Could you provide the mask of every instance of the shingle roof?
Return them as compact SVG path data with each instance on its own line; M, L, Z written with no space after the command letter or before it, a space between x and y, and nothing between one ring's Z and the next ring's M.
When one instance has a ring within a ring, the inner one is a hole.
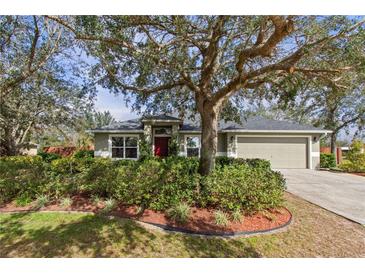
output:
M142 120L169 120L180 121L182 120L176 117L171 116L163 114L161 115L147 115L142 117Z
M219 126L219 130L243 130L241 129L248 130L324 130L321 128L317 128L311 125L304 124L300 124L292 121L288 121L268 119L260 116L254 116L256 117L251 117L246 120L243 120L241 124L234 122L228 122L220 121Z
M120 131L127 130L125 131L132 130L143 130L143 125L141 121L141 119L133 119L131 120L121 121L113 123L109 125L93 129L92 131L97 130L106 130L104 131L113 130L122 130Z
M247 119L242 119L242 123L232 122L231 121L227 122L221 120L218 125L219 131L239 131L243 130L256 131L254 130L263 131L269 130L278 131L323 131L324 129L315 127L311 125L301 124L291 121L286 121L269 119L258 116L254 117L251 117ZM174 120L178 121L181 120L173 116L163 115L157 115L153 116L146 116L141 119L136 119L118 122L113 124L92 130L93 131L110 131L108 130L117 131L138 131L143 130L143 125L142 120L146 119L163 120ZM185 120L181 126L180 131L201 131L200 121Z

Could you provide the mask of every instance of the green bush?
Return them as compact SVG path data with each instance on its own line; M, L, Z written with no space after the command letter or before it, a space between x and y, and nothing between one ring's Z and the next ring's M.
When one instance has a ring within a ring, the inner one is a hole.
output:
M341 169L348 172L365 172L365 153L364 151L365 147L363 143L359 140L355 140L351 145L350 149L347 155L347 159L340 164L339 167Z
M190 213L190 208L188 204L184 203L178 203L178 204L174 206L167 211L168 216L173 220L180 223L184 223L188 220Z
M59 199L77 194L87 195L91 197L95 196L106 199L111 198L122 204L139 206L143 210L147 208L158 210L167 210L182 203L204 207L208 206L228 212L238 210L250 212L275 207L281 204L285 182L280 173L272 171L267 161L258 159L234 159L226 157L218 157L216 169L210 175L203 177L198 174L199 162L198 158L174 157L161 158L147 157L143 160L136 161L126 160L116 161L100 158L83 158L67 157L54 160L50 163L43 161L41 156L0 157L0 201L7 202L22 196L26 196L33 200L38 196L45 195L51 199Z
M238 164L247 165L253 168L271 169L271 165L269 161L264 159L249 159L235 158L224 156L218 156L220 157L216 157L216 164L218 168L225 167L223 166Z
M260 211L269 208L274 208L282 205L283 199L283 193L285 189L285 181L281 173L272 171L265 168L253 168L247 165L243 165L234 164L215 170L209 175L203 179L204 185L202 201L202 206L210 206L227 211L233 211L239 209L250 212Z
M336 166L336 159L334 154L330 154L322 153L320 155L320 167L323 168L335 168Z
M59 159L62 157L58 154L54 153L49 153L40 151L40 152L37 153L38 156L42 157L43 161L47 162L49 163L53 161L54 160Z
M4 157L0 158L0 200L3 202L8 202L20 196L25 195L32 199L36 198L36 195L42 192L48 182L48 178L46 174L47 164L43 162L41 157L37 156L12 156L10 157Z
M23 194L21 195L15 199L15 202L16 206L21 207L21 206L25 206L31 203L32 201L32 200L27 194Z
M73 157L77 159L86 158L93 158L94 156L94 151L92 150L80 150L76 151L73 155Z
M215 223L219 226L228 226L229 222L227 214L224 212L219 210L214 212Z

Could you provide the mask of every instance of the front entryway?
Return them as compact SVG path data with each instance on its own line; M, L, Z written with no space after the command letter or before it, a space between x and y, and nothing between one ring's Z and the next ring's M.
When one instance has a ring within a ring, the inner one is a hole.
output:
M167 157L168 155L168 145L170 137L155 137L154 140L154 152L155 156L163 157Z

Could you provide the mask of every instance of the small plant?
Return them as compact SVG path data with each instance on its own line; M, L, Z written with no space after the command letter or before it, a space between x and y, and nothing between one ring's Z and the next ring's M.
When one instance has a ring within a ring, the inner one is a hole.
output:
M92 203L96 206L100 205L99 204L102 200L99 196L95 195L92 195L91 197Z
M20 197L16 198L15 203L17 207L25 206L32 202L31 198L27 195L21 195Z
M269 220L271 221L275 221L277 217L272 213L266 210L262 212L263 216Z
M222 211L218 210L219 211L215 211L214 215L215 219L215 223L219 226L228 226L229 221L228 220L227 214Z
M237 209L233 211L232 214L232 220L235 222L242 223L243 221L243 216L241 210Z
M36 203L36 207L38 208L42 208L48 204L49 202L49 197L46 195L39 195L38 197L37 195Z
M61 202L61 206L62 208L66 208L70 207L72 203L72 199L68 197L64 198L63 198Z
M184 223L188 220L190 213L190 208L188 204L184 203L180 203L169 209L167 213L170 218L175 221L180 223Z
M110 198L111 199L107 199L105 202L105 206L102 211L105 213L108 212L112 211L116 206L116 202L115 200Z

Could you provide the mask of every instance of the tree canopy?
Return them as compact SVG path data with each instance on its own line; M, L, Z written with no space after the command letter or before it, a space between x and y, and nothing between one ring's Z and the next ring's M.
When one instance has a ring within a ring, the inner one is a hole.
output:
M61 25L83 43L85 48L97 61L93 70L93 76L97 83L113 91L127 95L133 94L136 98L133 103L134 109L140 110L142 106L147 106L147 111L176 110L182 113L191 110L200 113L202 128L202 141L200 171L205 175L213 168L217 142L217 122L220 115L235 109L241 110L245 99L251 93L279 93L284 97L290 98L294 97L301 79L315 75L337 74L348 68L329 65L325 66L316 61L324 49L331 47L332 42L340 40L345 44L355 37L364 34L363 19L340 16L319 17L315 16L109 16L48 17Z

